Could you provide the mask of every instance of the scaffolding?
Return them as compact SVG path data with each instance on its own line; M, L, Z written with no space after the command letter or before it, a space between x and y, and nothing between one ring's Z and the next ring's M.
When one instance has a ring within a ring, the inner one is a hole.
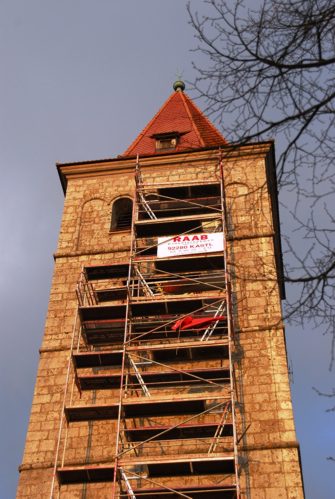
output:
M112 498L171 498L208 499L240 497L236 401L237 393L233 359L234 333L230 283L227 264L226 209L223 167L220 159L215 180L166 183L148 181L137 160L135 169L136 197L133 212L129 261L83 268L77 287L78 319L74 328L69 369L74 373L72 387L68 372L53 476L58 478L59 491L62 485L109 482ZM109 421L115 425L115 451L108 462L84 463L73 465L66 464L67 434L73 422ZM79 393L108 391L113 394L104 404L92 396L93 403L73 404L73 393L78 388ZM201 243L209 233L222 242L222 249L208 251ZM176 243L183 240L194 241L194 250L186 249ZM171 243L176 254L165 254L159 246ZM54 498L54 477L50 497Z

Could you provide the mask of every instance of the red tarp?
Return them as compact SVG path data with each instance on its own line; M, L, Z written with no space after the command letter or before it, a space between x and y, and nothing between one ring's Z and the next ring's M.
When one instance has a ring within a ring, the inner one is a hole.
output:
M176 321L172 326L172 330L183 330L195 328L196 329L201 329L206 328L210 324L214 322L226 320L227 316L222 316L202 318L195 318L191 316L187 316L183 318Z

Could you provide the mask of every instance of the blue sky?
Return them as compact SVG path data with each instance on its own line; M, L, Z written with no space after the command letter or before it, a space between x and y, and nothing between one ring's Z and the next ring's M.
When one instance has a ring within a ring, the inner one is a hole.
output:
M0 498L14 498L28 420L47 305L53 264L52 254L55 250L62 210L63 196L55 166L56 161L74 161L113 157L124 151L172 91L172 83L180 73L185 81L195 77L191 62L194 55L190 50L196 46L193 31L189 25L184 0L56 0L0 0L0 51L2 75L0 82L0 159L1 171L0 194L1 203L0 220L1 241L0 250L1 277L0 282L1 327L2 331L0 379L2 409L0 413L1 430L1 465ZM329 340L318 331L288 327L287 331L288 353L294 371L292 390L298 437L301 447L307 499L329 499L332 495L334 463L325 460L327 456L334 454L334 413L325 412L331 401L316 395L312 386L326 392L333 388L333 373L329 373ZM206 10L205 2L192 0L192 8Z

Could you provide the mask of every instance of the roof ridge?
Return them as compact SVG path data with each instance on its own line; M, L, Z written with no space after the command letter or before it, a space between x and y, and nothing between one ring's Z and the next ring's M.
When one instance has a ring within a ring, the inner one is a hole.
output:
M188 95L183 92L180 93L182 94L181 96L184 102L184 105L188 114L193 127L194 129L195 127L195 131L199 138L200 142L203 146L205 145L204 140L203 140L201 135L196 124L193 119L192 115L188 107L188 102L190 102L190 97L189 99Z
M214 125L209 119L204 112L202 112L198 106L191 100L187 94L186 95L188 98L188 104L194 108L199 114L203 118L204 118L207 123L214 132L224 139L225 142L227 143L226 139L223 136L219 130ZM196 125L198 124L194 123L196 127L198 126Z

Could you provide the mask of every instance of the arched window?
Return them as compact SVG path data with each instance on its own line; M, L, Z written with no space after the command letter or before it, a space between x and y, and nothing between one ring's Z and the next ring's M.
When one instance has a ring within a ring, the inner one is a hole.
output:
M133 203L131 199L125 197L117 199L113 204L111 223L111 231L115 231L128 230L131 228L132 218L132 213Z

